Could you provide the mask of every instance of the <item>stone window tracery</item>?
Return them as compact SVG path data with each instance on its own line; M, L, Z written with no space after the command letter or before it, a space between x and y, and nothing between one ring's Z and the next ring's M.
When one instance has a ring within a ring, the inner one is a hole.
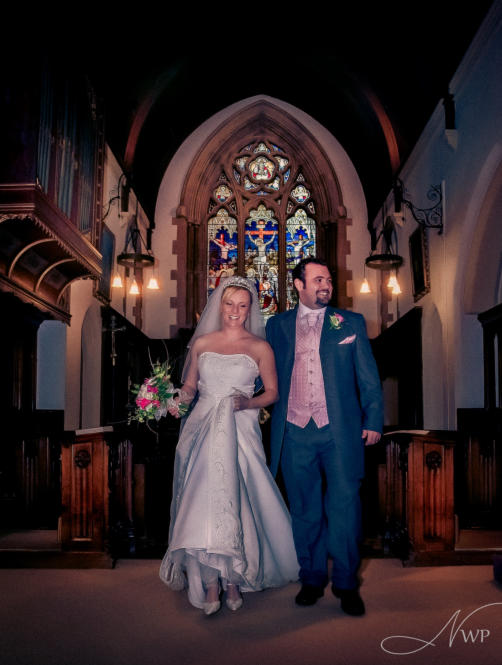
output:
M286 149L261 136L255 141L248 143L236 153L229 155L224 168L213 186L207 209L207 290L208 297L223 277L236 273L244 274L255 281L263 314L267 318L280 311L294 307L296 303L296 294L290 272L302 257L317 255L317 226L314 187L306 181L301 165Z

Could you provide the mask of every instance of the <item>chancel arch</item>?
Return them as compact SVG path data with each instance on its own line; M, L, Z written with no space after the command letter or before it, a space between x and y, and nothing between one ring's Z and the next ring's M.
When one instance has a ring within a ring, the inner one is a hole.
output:
M352 303L345 286L352 276L346 265L349 248L346 229L349 224L338 177L320 142L298 120L281 108L265 100L260 100L238 111L212 132L190 165L184 182L174 223L177 227L176 253L178 257L177 282L177 328L192 327L218 277L233 271L255 278L260 289L262 309L267 317L294 305L294 297L290 275L291 268L302 256L315 255L326 260L334 273L338 306L350 307Z

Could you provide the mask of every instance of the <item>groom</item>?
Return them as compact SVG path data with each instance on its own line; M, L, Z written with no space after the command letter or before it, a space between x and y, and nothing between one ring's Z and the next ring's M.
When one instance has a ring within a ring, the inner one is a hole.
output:
M364 445L377 444L382 429L383 410L380 380L362 315L328 306L333 290L331 275L324 261L310 257L299 262L293 271L294 284L299 296L299 307L268 319L267 338L274 351L278 375L280 397L273 410L271 433L271 472L276 475L280 463L290 507L295 545L300 565L301 589L295 600L300 606L314 605L323 594L328 581L327 566L328 553L333 558L332 591L341 601L342 610L351 615L363 615L366 609L358 591L359 543L361 523L359 489L364 470Z

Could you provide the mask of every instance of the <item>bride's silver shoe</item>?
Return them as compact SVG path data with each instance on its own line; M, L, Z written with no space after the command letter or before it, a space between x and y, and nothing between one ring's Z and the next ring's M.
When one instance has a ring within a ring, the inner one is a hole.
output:
M242 598L236 599L237 600L232 600L227 598L226 600L226 604L229 609L235 611L239 609L243 604L243 602Z
M216 600L218 601L208 602L204 602L203 607L204 605L204 613L209 616L215 613L221 608L221 604L220 600Z
M204 612L207 616L211 615L217 612L221 607L221 603L220 599L221 595L221 590L219 586L215 585L210 585L207 591L206 598L210 594L214 599L216 595L216 600L205 600L203 604L203 608Z
M239 593L239 597L233 599L228 597L228 587L232 586L233 587L236 585L227 585L227 590L226 605L230 610L235 611L239 609L243 604L243 600L241 595Z

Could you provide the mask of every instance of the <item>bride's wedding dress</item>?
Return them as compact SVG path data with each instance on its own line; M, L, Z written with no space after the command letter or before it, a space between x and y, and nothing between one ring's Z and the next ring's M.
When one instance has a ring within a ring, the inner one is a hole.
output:
M204 352L199 357L199 397L181 432L176 452L169 546L160 568L160 577L170 587L178 590L188 586L189 601L202 610L207 585L218 577L226 582L238 584L243 592L280 586L297 579L299 570L287 508L267 466L261 440L257 409L234 411L232 395L241 393L252 396L258 368L254 360L246 354L226 355L214 352Z

